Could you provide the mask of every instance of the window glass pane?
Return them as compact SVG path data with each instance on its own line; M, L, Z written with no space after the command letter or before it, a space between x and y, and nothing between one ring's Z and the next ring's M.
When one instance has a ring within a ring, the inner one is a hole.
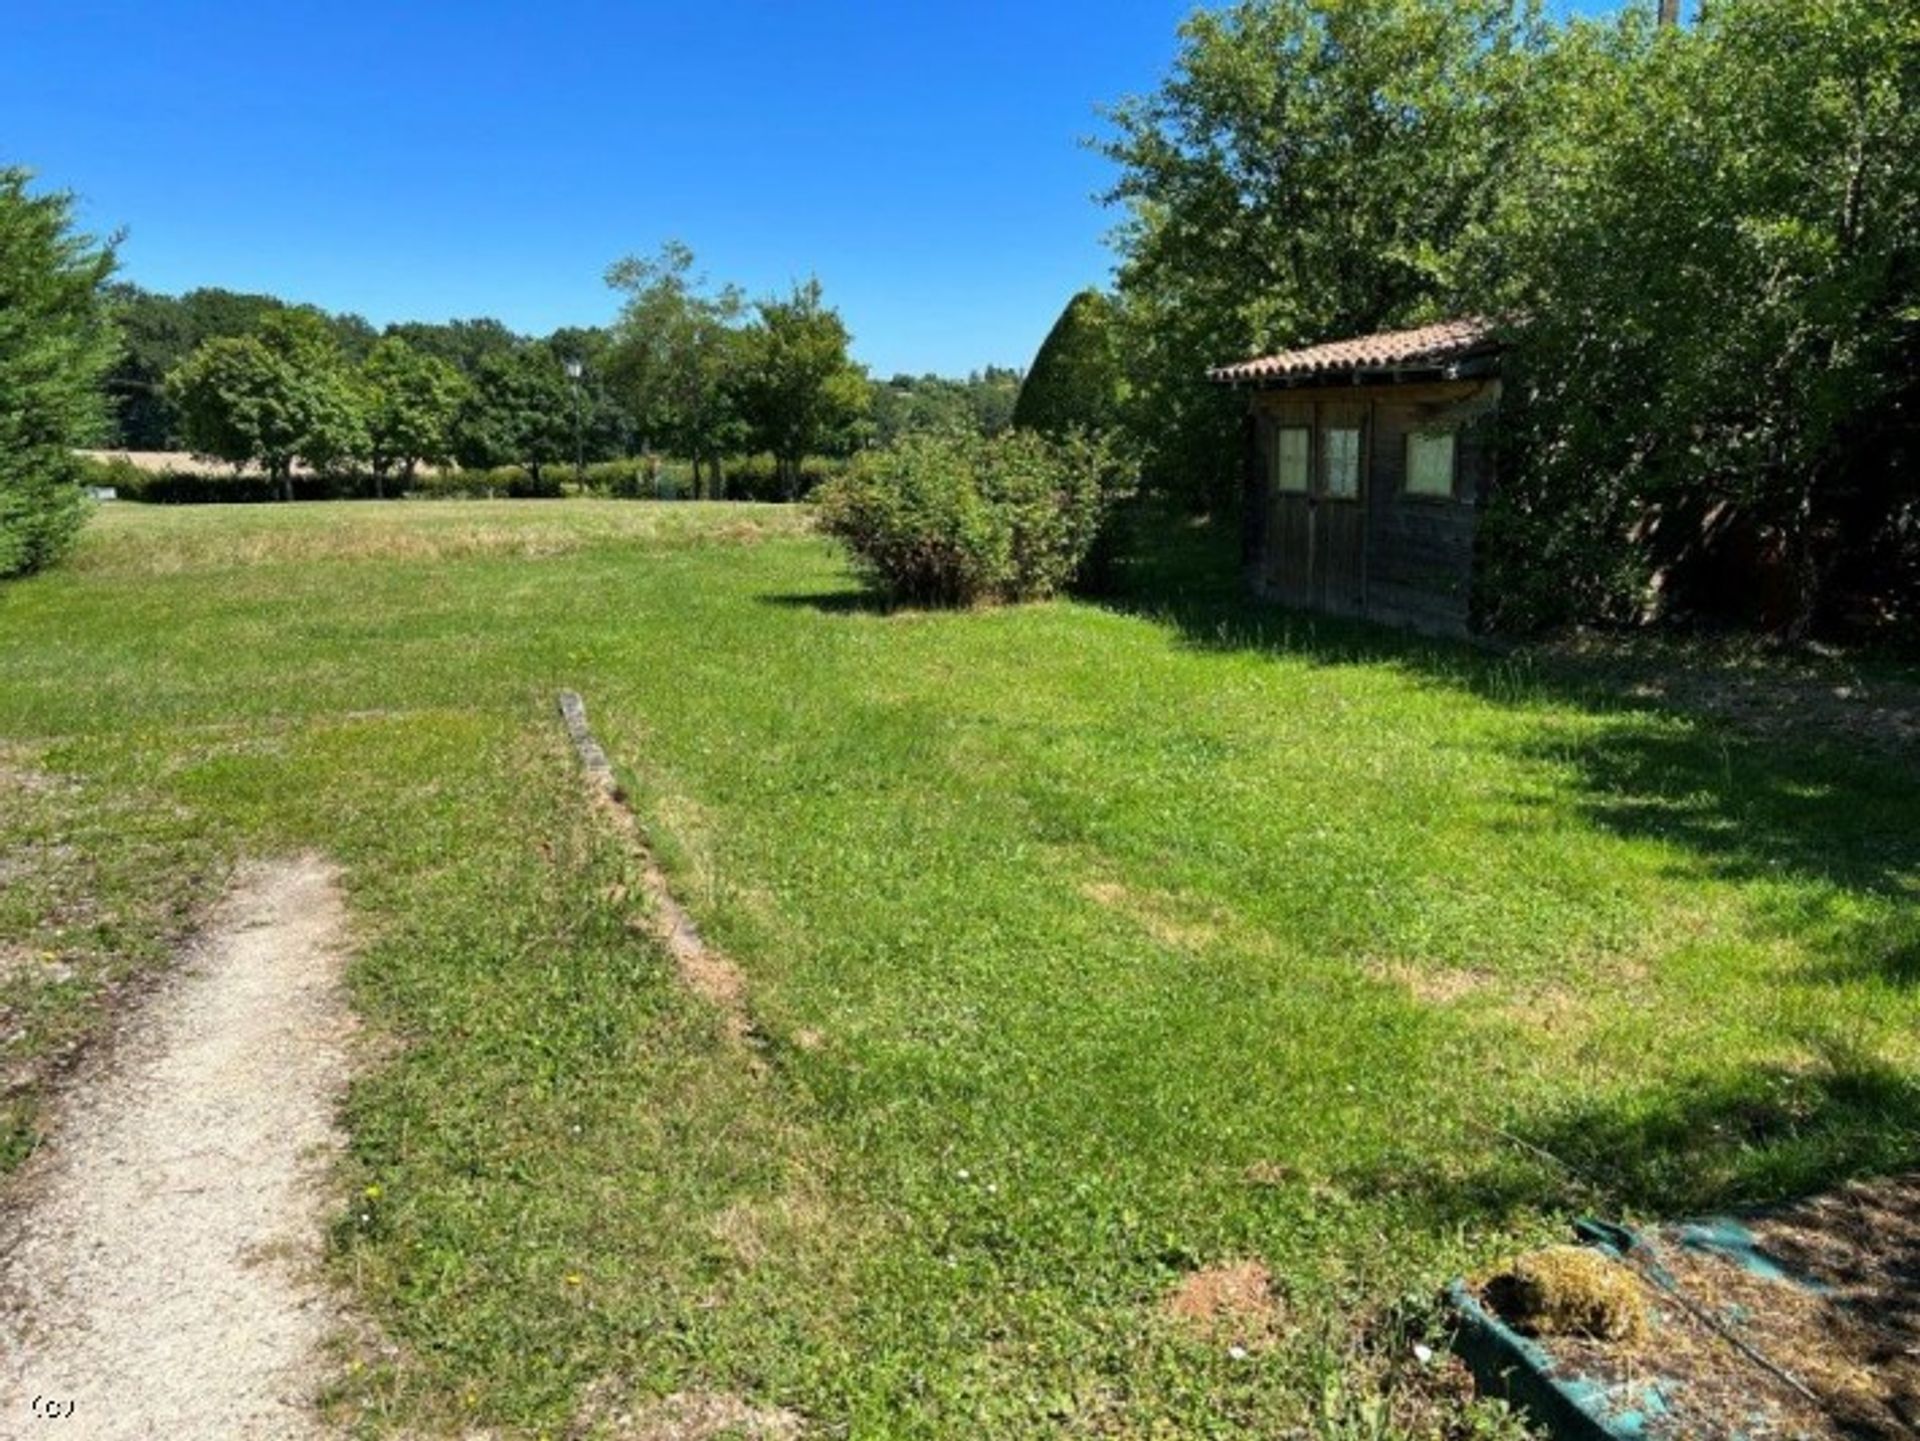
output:
M1353 497L1359 493L1360 431L1356 428L1330 428L1322 434L1325 453L1325 494L1336 497Z
M1441 496L1452 496L1454 488L1455 460L1455 435L1451 432L1414 432L1409 434L1407 444L1407 489L1410 494Z
M1308 489L1309 467L1309 431L1304 427L1283 427L1278 429L1275 457L1275 487L1282 492L1304 492Z

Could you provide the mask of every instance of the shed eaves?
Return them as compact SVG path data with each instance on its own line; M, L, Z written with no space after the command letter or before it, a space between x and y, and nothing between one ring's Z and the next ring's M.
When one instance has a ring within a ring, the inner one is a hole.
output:
M1468 317L1412 329L1381 333L1311 346L1210 369L1207 377L1218 384L1301 378L1340 372L1405 368L1446 363L1495 350L1493 322L1484 318Z

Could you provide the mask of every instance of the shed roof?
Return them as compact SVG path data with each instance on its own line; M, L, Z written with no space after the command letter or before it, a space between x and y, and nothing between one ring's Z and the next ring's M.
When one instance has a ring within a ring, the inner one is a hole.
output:
M1208 380L1226 384L1294 381L1371 370L1400 370L1436 368L1473 356L1489 354L1497 349L1493 321L1478 317L1466 317L1418 328L1387 332L1330 342L1218 367L1208 371Z

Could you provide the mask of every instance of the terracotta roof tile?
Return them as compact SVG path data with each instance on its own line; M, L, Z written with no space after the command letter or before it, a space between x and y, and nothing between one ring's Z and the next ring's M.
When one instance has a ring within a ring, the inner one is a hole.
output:
M1207 373L1211 381L1226 383L1307 377L1333 372L1436 364L1492 350L1493 322L1479 318L1462 318L1433 325L1331 342L1214 368Z

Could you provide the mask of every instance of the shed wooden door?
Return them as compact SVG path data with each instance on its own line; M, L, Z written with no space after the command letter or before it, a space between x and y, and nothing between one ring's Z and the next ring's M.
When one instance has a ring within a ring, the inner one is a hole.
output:
M1353 404L1292 402L1276 407L1267 436L1272 503L1267 530L1266 592L1284 604L1358 615L1365 600L1366 487L1366 408Z
M1286 402L1274 410L1266 433L1271 509L1268 519L1265 576L1267 594L1284 604L1303 607L1313 605L1313 526L1312 465L1313 405Z
M1313 605L1340 614L1361 614L1365 607L1366 576L1368 408L1363 404L1327 402L1318 406L1314 472L1312 566Z

